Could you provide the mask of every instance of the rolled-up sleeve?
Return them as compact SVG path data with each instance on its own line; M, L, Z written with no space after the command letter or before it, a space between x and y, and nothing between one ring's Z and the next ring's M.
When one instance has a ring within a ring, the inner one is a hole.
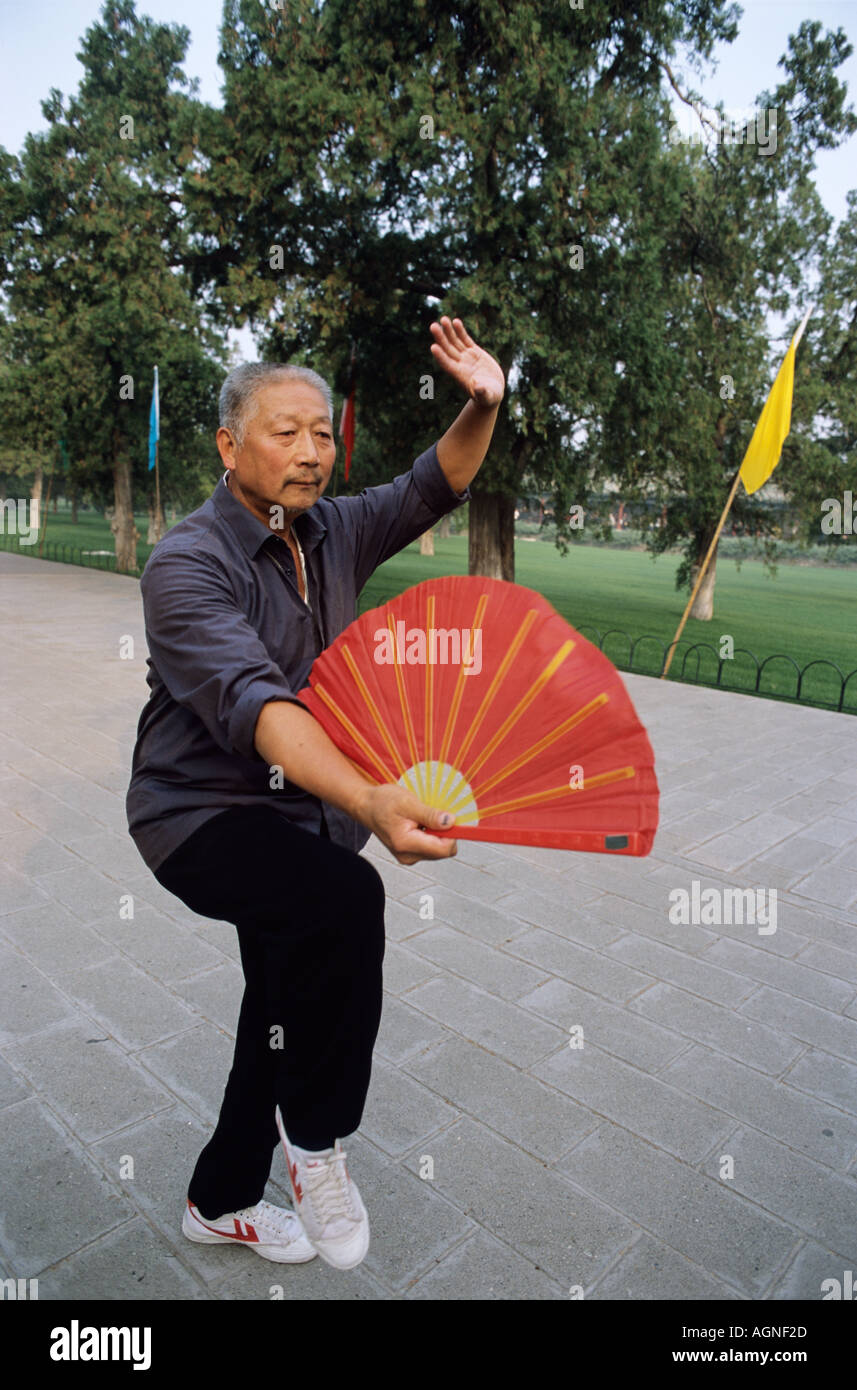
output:
M353 550L358 592L377 567L421 535L439 519L470 499L470 488L457 494L447 480L437 456L437 444L433 445L416 459L410 471L395 478L389 483L365 489L356 497L334 499L333 504L339 511Z
M227 575L209 555L168 550L151 558L141 579L147 638L152 663L174 700L196 713L220 749L249 757L259 756L254 743L255 726L264 704L272 700L289 700L305 708L238 605Z

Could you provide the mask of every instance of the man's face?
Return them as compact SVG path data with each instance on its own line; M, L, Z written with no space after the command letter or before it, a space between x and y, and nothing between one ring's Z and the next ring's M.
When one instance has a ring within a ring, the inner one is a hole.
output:
M229 488L257 517L276 530L279 513L271 508L283 508L285 525L316 502L328 484L334 465L336 448L331 420L323 395L314 387L297 379L267 384L257 391L253 404L255 408L246 425L244 443L238 448L231 431L221 427L216 436L221 459L230 471Z

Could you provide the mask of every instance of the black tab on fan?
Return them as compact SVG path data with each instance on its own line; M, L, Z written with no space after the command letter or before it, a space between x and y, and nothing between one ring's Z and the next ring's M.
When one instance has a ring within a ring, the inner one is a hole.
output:
M605 849L622 849L628 847L628 835L607 835L605 838Z

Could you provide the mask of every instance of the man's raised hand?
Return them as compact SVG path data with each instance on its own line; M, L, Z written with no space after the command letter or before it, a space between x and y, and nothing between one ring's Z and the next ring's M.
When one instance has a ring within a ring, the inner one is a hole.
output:
M503 398L505 387L505 379L499 363L488 353L476 344L466 331L461 320L443 317L429 326L435 341L431 344L431 353L442 368L460 384L474 402L482 408L495 408Z

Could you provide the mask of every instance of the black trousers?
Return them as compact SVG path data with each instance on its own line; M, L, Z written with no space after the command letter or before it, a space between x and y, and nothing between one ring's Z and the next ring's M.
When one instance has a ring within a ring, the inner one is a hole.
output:
M271 807L234 807L211 818L175 850L154 874L158 881L196 913L236 925L245 980L233 1061L215 1131L199 1157L187 1194L207 1220L252 1205L261 1200L279 1139L274 1108L279 1104L289 1139L304 1149L324 1149L359 1127L370 1080L372 1053L381 1018L385 895L381 878L369 861L321 836L293 825Z

